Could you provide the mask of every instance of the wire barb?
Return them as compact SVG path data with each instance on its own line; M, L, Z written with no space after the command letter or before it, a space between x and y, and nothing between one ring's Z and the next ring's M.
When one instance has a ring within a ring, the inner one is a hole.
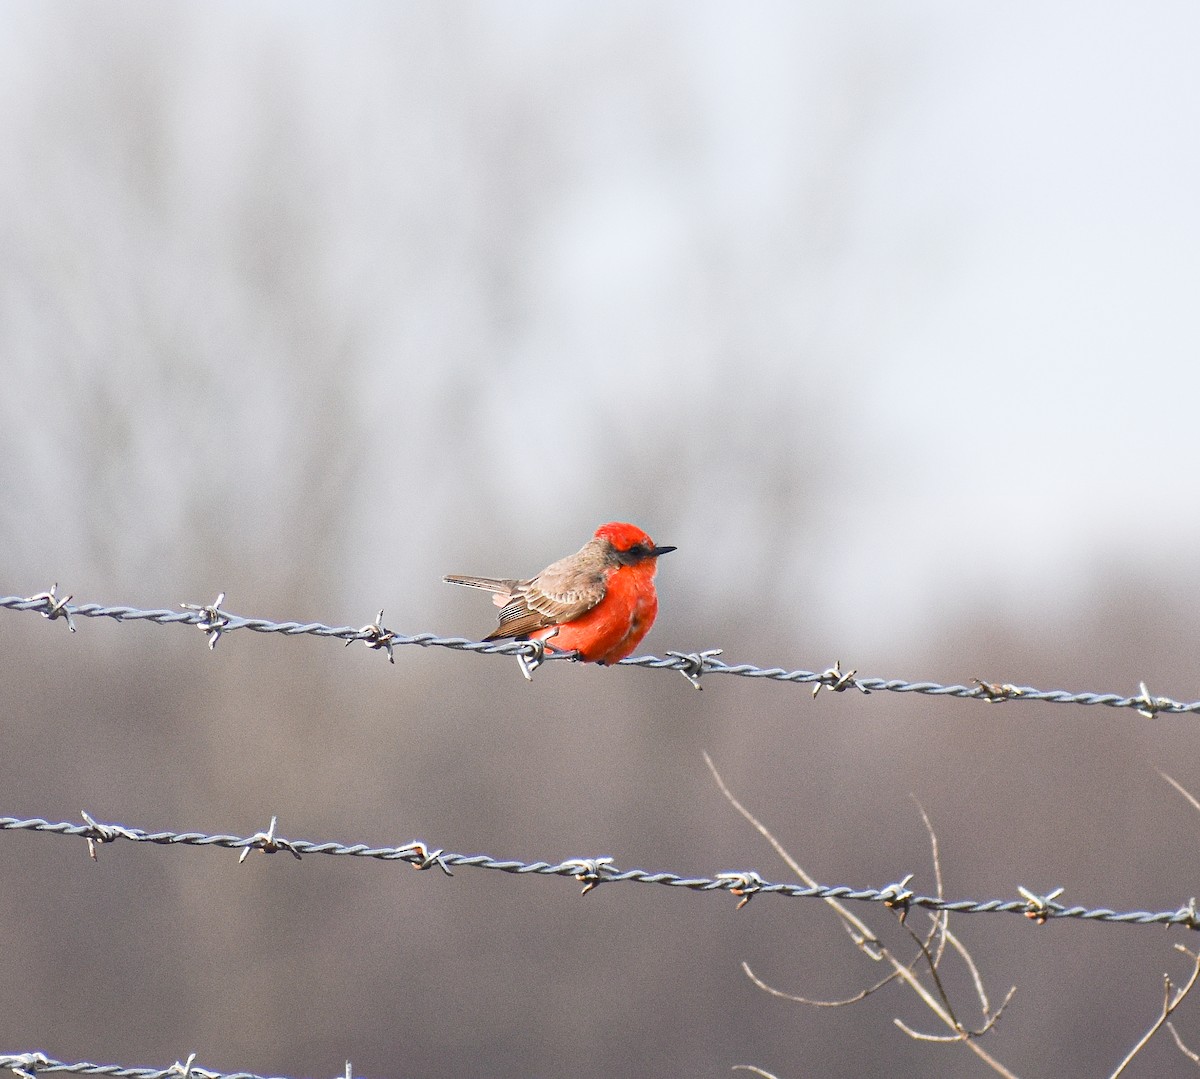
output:
M42 616L52 621L60 618L64 618L71 633L76 633L76 627L68 605L73 596L69 594L61 599L57 595L58 582L54 582L50 589L27 598L26 602L33 604L44 603L45 609L38 610Z
M395 665L394 649L398 635L382 625L384 609L380 609L376 620L372 623L361 627L358 632L361 636L346 641L347 648L358 639L372 649L386 651L389 663Z
M707 669L711 669L712 661L722 654L723 648L714 648L698 652L687 653L676 651L667 651L666 655L680 661L681 666L673 667L681 674L700 692L703 688L700 679Z
M576 880L584 884L580 895L586 895L615 872L612 857L602 856L593 858L573 859L563 863L566 868L574 870L573 874Z
M231 616L220 609L226 597L226 593L220 592L213 604L207 605L199 605L184 602L180 604L182 609L198 613L201 617L195 624L207 635L210 652L215 649L216 645L222 634L230 628Z
M219 1073L194 1066L197 1053L193 1051L183 1062L177 1061L167 1070L170 1075L176 1075L183 1079L218 1079Z
M1066 909L1054 901L1065 891L1065 887L1059 887L1044 896L1034 893L1022 886L1018 886L1018 891L1027 902L1027 906L1024 912L1026 918L1034 921L1039 925L1044 925L1049 918L1055 913Z
M103 844L113 842L119 838L135 838L130 831L119 825L107 824L101 824L85 811L81 811L81 815L89 829L83 833L87 843L89 855L92 861L98 861L97 848Z
M436 865L448 877L454 876L444 858L445 853L444 849L431 849L423 841L415 840L396 849L413 867L419 870L427 870Z
M755 894L763 890L767 883L756 871L729 871L716 874L715 879L722 882L733 895L741 897L735 909L740 910L748 904Z
M915 893L907 887L915 874L909 873L899 881L892 883L881 889L882 901L887 908L899 910L899 917L902 924L906 921L911 901L915 897Z
M971 679L979 689L976 696L990 704L1021 697L1025 691L1020 688L1008 683L1001 684L987 682L978 678Z
M288 840L276 837L275 832L277 824L277 818L272 816L269 827L266 831L256 833L246 840L238 860L239 865L245 861L251 850L258 849L269 855L284 850L292 854L296 860L301 860L301 855L295 844Z
M859 690L865 695L869 695L870 691L855 679L857 668L844 673L840 669L840 658L832 666L818 676L812 694L815 699L822 688L827 688L834 692L843 692L849 688L855 688Z
M35 1079L38 1068L51 1068L57 1063L38 1050L8 1057L3 1059L3 1066L22 1079Z
M1138 705L1137 710L1138 714L1148 719L1153 719L1162 711L1171 709L1174 703L1169 698L1152 697L1144 681L1139 683L1140 696L1134 700Z
M1180 924L1189 929L1195 930L1200 929L1200 913L1197 909L1197 902L1196 897L1191 897L1188 903L1177 911L1177 916L1179 920L1176 924Z
M545 639L533 639L523 642L524 647L516 653L516 657L523 676L527 681L532 682L534 673L546 660L547 641L559 632L556 626Z

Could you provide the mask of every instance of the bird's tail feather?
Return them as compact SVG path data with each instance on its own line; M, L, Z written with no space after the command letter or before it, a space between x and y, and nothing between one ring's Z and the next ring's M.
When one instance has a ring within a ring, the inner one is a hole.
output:
M443 579L448 583L487 590L497 594L511 595L519 582L514 579L499 579L470 575L446 575Z

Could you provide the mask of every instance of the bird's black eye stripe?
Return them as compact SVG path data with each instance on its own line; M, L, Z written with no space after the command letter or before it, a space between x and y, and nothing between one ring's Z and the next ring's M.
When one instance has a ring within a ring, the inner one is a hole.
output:
M626 551L617 551L616 556L619 562L626 565L633 565L645 560L653 556L653 549L644 544L636 544Z

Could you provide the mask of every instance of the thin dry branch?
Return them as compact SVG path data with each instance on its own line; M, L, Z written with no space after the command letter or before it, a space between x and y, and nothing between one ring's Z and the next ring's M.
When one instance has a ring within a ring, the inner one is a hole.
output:
M1004 1079L1017 1079L1016 1075L988 1053L969 1032L960 1025L952 1014L919 979L910 964L903 963L881 944L863 921L853 914L838 900L830 898L824 901L831 906L860 948L867 954L892 966L894 977L904 982L953 1034L948 1040L960 1042ZM704 752L704 760L720 791L733 808L768 842L787 867L809 886L816 884L765 825L754 816L735 796L723 779L709 754ZM933 958L927 946L921 950L926 957ZM868 951L867 942L876 946L877 952ZM1011 990L1005 1002L1013 996ZM990 1029L994 1019L984 1029ZM916 940L921 939L909 930Z
M944 899L944 889L940 858L940 849L936 832L926 811L918 799L913 794L912 799L918 810L927 833L930 845L931 858L934 874L936 890L935 894L940 899ZM948 912L947 914L934 916L932 934L937 934L939 927L939 916L940 918L941 937L935 963L940 963L945 948L948 931Z
M758 988L777 998L814 1007L842 1007L860 1002L899 976L894 972L851 997L832 1000L812 999L780 990L763 981L744 960L741 967L750 981ZM909 969L922 958L919 952L909 964Z
M1189 802L1197 811L1200 811L1200 801L1193 795L1181 784L1166 773L1159 770L1158 774Z
M1198 1054L1184 1043L1173 1023L1169 1021L1165 1024L1172 1036L1178 1049L1195 1064L1200 1065L1200 1054Z
M1176 950L1189 957L1193 963L1193 969L1189 978L1185 985L1176 989L1168 975L1164 973L1164 994L1161 1012L1155 1021L1112 1073L1109 1079L1117 1079L1157 1032L1165 1025L1172 1014L1188 995L1200 977L1200 954L1193 953L1181 945L1175 945Z

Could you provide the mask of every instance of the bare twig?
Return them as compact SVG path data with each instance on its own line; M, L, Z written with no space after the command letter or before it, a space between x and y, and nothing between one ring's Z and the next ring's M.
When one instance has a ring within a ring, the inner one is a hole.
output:
M1180 783L1160 769L1158 775L1176 789L1197 811L1200 811L1200 801L1194 796Z
M744 960L741 965L744 973L756 987L777 998L814 1007L842 1007L860 1002L898 977L897 972L892 972L869 987L848 998L829 1000L808 998L780 990L763 981ZM910 962L909 969L922 958L919 952Z
M864 953L891 966L894 976L906 984L953 1034L949 1040L960 1042L998 1074L1009 1079L1017 1079L1016 1075L988 1053L973 1037L958 1024L951 1011L944 1006L917 977L910 964L903 963L881 944L863 921L853 914L837 899L831 897L825 899L841 920ZM793 857L762 822L757 819L736 797L724 781L709 755L704 753L704 760L719 789L730 804L771 846L784 863L802 880L811 885L812 880ZM925 955L930 955L927 945L922 950ZM867 947L868 943L874 946L874 952Z
M1164 974L1164 991L1162 1008L1159 1016L1111 1074L1110 1079L1117 1079L1151 1039L1163 1026L1191 991L1200 976L1200 954L1194 953L1181 945L1175 945L1176 950L1189 957L1193 963L1193 969L1187 982L1181 988L1175 988L1168 974Z
M1172 1036L1178 1049L1194 1063L1200 1066L1200 1055L1193 1050L1184 1043L1181 1038L1173 1023L1169 1021L1165 1024Z

